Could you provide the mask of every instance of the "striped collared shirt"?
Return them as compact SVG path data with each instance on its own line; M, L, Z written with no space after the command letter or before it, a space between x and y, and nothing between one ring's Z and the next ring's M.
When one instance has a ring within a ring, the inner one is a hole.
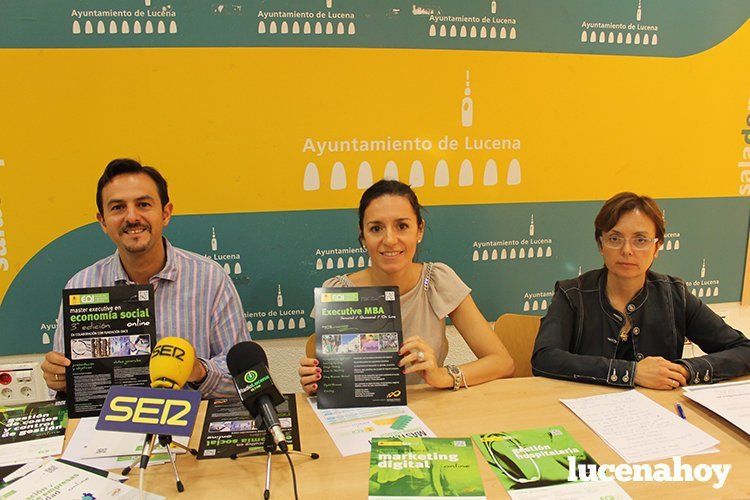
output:
M232 282L220 265L200 255L174 247L164 238L167 260L165 267L148 281L155 289L154 295L157 339L169 336L176 336L188 340L195 348L196 354L204 363L207 369L207 377L200 387L203 397L224 397L237 395L226 365L226 354L231 347L239 342L251 339L246 327L240 298ZM132 284L122 265L117 252L80 271L69 280L65 288L99 287ZM54 350L63 353L63 322L61 305L54 341Z

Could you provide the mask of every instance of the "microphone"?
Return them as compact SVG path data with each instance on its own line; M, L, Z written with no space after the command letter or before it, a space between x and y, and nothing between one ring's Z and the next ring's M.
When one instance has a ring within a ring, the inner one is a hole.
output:
M226 360L229 371L234 378L235 387L242 402L253 418L260 417L271 435L275 444L280 448L282 452L287 452L288 446L275 407L284 402L284 398L274 384L269 373L267 357L262 347L254 342L240 342L231 348L227 354Z
M158 341L151 354L149 365L149 372L152 388L181 389L185 384L192 371L196 357L194 348L187 340L177 337L165 337Z

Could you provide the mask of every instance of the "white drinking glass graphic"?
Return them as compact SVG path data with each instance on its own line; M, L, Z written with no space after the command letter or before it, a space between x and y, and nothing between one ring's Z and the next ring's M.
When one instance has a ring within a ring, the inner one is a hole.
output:
M675 241L674 246L673 245L674 250L679 250L680 246L680 241L679 239Z
M335 162L332 169L331 180L330 186L332 190L341 190L345 189L347 185L346 172L343 163L339 162Z
M397 164L392 160L387 162L385 169L384 176L383 178L386 180L394 180L399 181L399 174Z
M359 167L357 179L357 185L358 189L366 189L370 187L373 183L373 176L372 169L370 165L367 161L363 161Z
M280 285L279 283L277 286L277 293L276 302L278 307L283 307L284 301Z
M531 247L528 249L527 258L529 259L534 258L534 251L533 247Z
M145 33L150 34L152 34L154 31L153 24L151 21L147 21L145 27Z
M100 34L104 34L105 32L105 27L104 22L100 20L97 24L97 33Z
M136 20L134 23L133 30L134 34L140 34L142 31L142 29L140 21Z
M289 318L288 323L288 328L291 329L295 329L296 327L296 326L294 318Z
M356 34L356 29L355 24L354 22L350 22L348 26L348 35L352 35Z
M534 214L531 214L531 216L529 228L529 234L530 236L534 236L535 230L534 218Z
M637 21L641 21L642 17L642 0L639 0L636 12L636 19Z
M268 331L272 331L276 328L274 328L274 323L272 319L268 319L266 326L266 328Z
M337 34L343 35L346 32L344 24L341 22L340 21L337 25Z
M703 278L705 278L706 272L706 260L704 259L703 258L700 273L700 277Z
M461 164L459 174L459 186L470 186L474 184L473 168L471 162L466 158Z
M80 34L81 32L81 28L80 24L78 20L74 20L73 22L72 29L73 34Z
M422 164L420 160L415 160L411 166L409 177L409 183L412 188L423 187L425 182L424 173L424 169Z
M84 30L86 34L91 34L93 31L93 27L91 21L86 20Z
M169 33L172 34L176 34L178 30L177 29L177 25L176 21L172 20L169 25Z
M486 27L482 26L480 33L480 38L487 38L487 31Z
M711 287L707 287L706 290L705 296L707 297L711 297L712 295L712 291Z
M311 162L307 164L304 175L303 188L306 191L312 191L320 189L320 179L318 169L315 163Z
M490 38L493 39L497 38L497 32L496 27L492 26L490 30Z
M649 39L649 34L644 34L643 40L643 44L645 45L649 45L650 40Z
M250 320L246 322L247 331L251 333L254 330L252 320Z
M262 320L258 320L256 324L256 331L260 332L264 330L264 328Z
M672 240L668 241L666 245L666 249L667 251L672 250Z
M357 267L361 268L365 267L365 261L363 256L360 256L358 259L357 263Z
M717 295L718 297L719 291L718 287L714 287L714 294L712 294L716 297Z
M506 177L506 181L507 185L519 185L522 180L521 166L518 159L512 159L509 164Z
M521 248L518 255L519 255L520 260L521 259L525 258L526 254L525 248Z
M464 96L461 103L461 122L463 127L471 127L473 123L473 116L474 112L473 105L473 100L471 96L472 93L470 85L470 73L468 69L466 72L466 80L464 92Z
M47 345L51 343L51 341L49 333L46 330L42 335L42 343L45 345Z
M446 31L446 27L445 25L441 25L439 33L440 35L440 37L445 37L447 32Z
M513 248L510 250L510 254L509 258L511 259L515 259L516 257L516 250L517 249Z
M347 260L347 268L350 269L355 267L355 264L354 259L351 255Z
M507 38L507 31L505 27L501 27L500 32L500 38L503 39Z
M544 254L543 249L540 245L537 249L537 253L536 254L537 258L539 258L543 257Z
M277 324L277 330L284 330L285 328L284 320L282 319L278 319Z
M271 21L269 24L269 33L272 34L276 34L278 31L278 27L276 22L275 21Z
M159 21L157 25L157 32L160 34L164 34L166 31L166 26L164 22L163 21Z
M111 20L109 24L109 33L112 34L116 34L118 31L116 22L113 20Z
M546 257L551 257L552 255L552 249L549 245L546 249L545 254Z
M455 38L457 35L457 30L455 25L451 25L450 30L450 37Z
M692 294L695 296L697 296L697 292L695 288L694 287L691 291L691 295Z
M702 288L701 287L698 291L698 297L704 297L704 289Z
M435 37L437 33L436 26L433 24L431 24L429 30L429 36L431 37Z
M524 302L523 311L529 311L530 309L530 302L528 301L526 301Z
M496 0L492 0L490 3L490 9L492 14L496 14L497 12L497 4Z
M651 45L657 45L658 43L658 36L655 32L652 37Z
M627 33L625 41L626 44L631 44L632 42L632 37L631 33Z
M434 183L435 187L444 187L449 185L450 179L450 175L447 162L441 159L437 164L434 179Z
M121 26L121 33L125 34L129 34L130 33L130 29L129 25L127 21L122 21Z
M211 242L211 250L216 252L218 248L218 244L215 232L215 227L212 227L212 234L210 242Z
M323 268L323 262L321 258L318 258L316 261L316 270L322 270Z
M486 186L495 186L498 182L498 170L497 165L494 159L490 159L486 162L483 177L483 184Z
M470 35L468 35L472 38L476 38L477 36L477 30L475 26L472 26L470 31Z
M289 27L287 22L285 21L283 21L280 28L280 32L283 34L288 34L289 32Z
M487 250L483 250L482 255L481 257L483 261L484 261L488 260L489 256Z
M588 36L586 31L584 29L581 34L581 42L587 42L588 40Z
M466 26L461 26L461 27L459 31L459 36L463 38L466 38L467 34L467 31Z
M610 32L608 36L608 43L614 43L615 38L614 36L614 32Z
M326 262L326 269L333 269L333 260L332 258L328 258Z
M223 268L226 274L229 275L231 274L231 269L229 263L225 263L223 266Z
M241 274L242 270L240 262L239 261L234 264L234 273L237 274Z
M333 34L334 31L332 22L327 22L326 25L326 34Z
M544 299L541 304L541 310L546 310L548 306L547 300L545 299Z
M500 259L503 260L507 259L508 255L507 249L503 248L500 255Z
M295 34L299 34L300 32L300 25L298 21L294 21L294 22L292 25L292 33Z
M491 260L497 260L498 258L498 254L497 249L493 249L491 255Z
M537 311L539 309L539 305L537 300L534 300L532 305L532 309L533 311Z
M479 260L479 254L478 250L474 250L472 254L472 261L476 261L475 262Z
M336 265L337 269L343 269L344 267L344 261L342 257L338 257Z
M617 39L617 44L622 44L623 42L623 36L622 32L618 32Z
M638 44L640 44L640 33L636 33L634 37L633 43L637 45Z
M322 25L320 22L316 22L315 25L315 34L322 34L323 30Z
M306 326L306 322L304 317L301 317L298 322L298 328L300 329L304 329Z
M510 29L510 33L509 38L512 39L516 39L517 37L517 32L515 27L513 27Z
M310 34L311 32L311 23L306 21L303 26L303 33L306 34Z

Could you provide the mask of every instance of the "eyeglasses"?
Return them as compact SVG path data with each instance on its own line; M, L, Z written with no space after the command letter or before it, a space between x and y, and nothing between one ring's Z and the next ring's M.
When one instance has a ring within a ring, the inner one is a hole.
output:
M659 240L656 238L647 238L642 236L638 236L630 238L629 239L619 235L613 234L606 236L601 236L600 240L603 246L613 249L620 249L625 245L626 240L630 242L631 247L637 250L647 250Z

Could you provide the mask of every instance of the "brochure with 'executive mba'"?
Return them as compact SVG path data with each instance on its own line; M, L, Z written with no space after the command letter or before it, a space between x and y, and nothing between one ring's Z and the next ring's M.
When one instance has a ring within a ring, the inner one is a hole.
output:
M406 405L406 391L405 376L398 365L400 358L398 351L403 339L398 287L347 287L341 288L315 288L316 353L322 369L322 378L318 384L317 400L320 409Z

